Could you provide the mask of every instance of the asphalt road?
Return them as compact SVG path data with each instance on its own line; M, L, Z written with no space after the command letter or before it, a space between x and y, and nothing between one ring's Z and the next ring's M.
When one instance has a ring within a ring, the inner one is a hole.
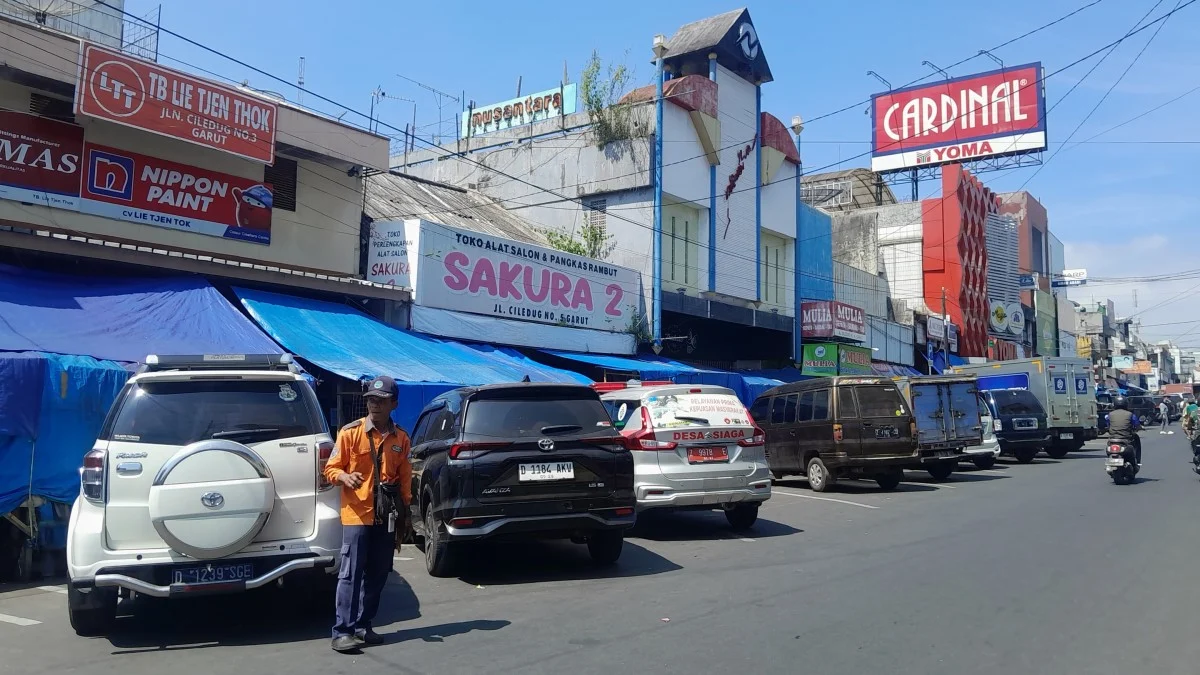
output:
M993 471L966 471L939 485L920 472L894 493L880 493L872 483L849 482L818 499L801 480L778 483L754 533L732 536L720 514L686 514L661 518L630 540L618 567L600 571L588 565L585 548L564 543L477 549L462 579L432 580L412 547L399 554L378 627L389 643L354 656L335 655L328 647L330 612L307 612L279 592L178 603L140 601L107 638L79 639L66 624L65 597L56 585L0 591L0 672L149 675L167 672L238 673L617 673L818 672L824 675L1197 673L1200 661L1200 589L1193 570L1200 566L1200 478L1191 472L1184 438L1145 433L1145 465L1137 485L1115 486L1107 479L1098 442L1060 462L1041 457L1032 466L1001 462Z

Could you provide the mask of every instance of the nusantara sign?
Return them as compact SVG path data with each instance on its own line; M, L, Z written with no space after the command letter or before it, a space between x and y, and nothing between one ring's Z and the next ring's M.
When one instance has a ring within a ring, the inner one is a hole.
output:
M462 113L460 124L460 135L464 138L481 135L528 124L563 115L574 114L577 109L577 84L571 83L555 89L539 92L520 98L471 109Z

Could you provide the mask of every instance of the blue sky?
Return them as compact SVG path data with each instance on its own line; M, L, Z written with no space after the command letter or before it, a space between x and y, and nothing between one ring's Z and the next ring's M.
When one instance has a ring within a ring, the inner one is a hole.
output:
M626 63L635 70L635 85L651 81L650 46L654 33L670 34L684 23L737 8L736 4L709 0L582 3L346 0L336 3L307 0L163 0L163 26L294 82L300 56L306 57L306 88L364 112L377 85L390 95L417 100L418 126L436 125L438 114L434 95L397 77L397 73L482 104L512 98L519 75L526 93L555 86L562 76L564 59L573 82L594 48L606 60ZM1200 268L1200 256L1182 254L1181 237L1193 231L1200 208L1200 191L1186 182L1200 153L1200 133L1195 130L1200 91L1083 145L1074 145L1200 85L1200 6L1199 2L1171 18L1140 59L1064 150L1034 176L1035 167L980 176L997 192L1025 188L1049 208L1051 230L1067 244L1067 267L1086 267L1092 277L1127 277ZM797 113L809 120L867 98L883 87L865 72L873 69L898 86L929 73L923 59L943 67L1006 41L1084 5L1090 0L1012 1L1003 3L872 0L854 3L775 0L748 5L776 80L764 87L764 109L787 121ZM1041 61L1050 73L1120 37L1157 3L1153 0L1105 0L1074 17L995 52L1007 65ZM1148 284L1094 284L1071 295L1078 301L1111 296L1123 315L1140 311L1149 336L1200 348L1200 303L1190 291L1195 281ZM1098 56L1047 80L1050 158L1145 45L1154 28L1129 38L1080 84ZM845 113L807 123L804 134L805 171L866 166L870 123L865 104ZM187 70L195 66L295 98L296 91L163 33L160 43L160 62ZM412 118L412 104L388 100L380 104L379 118L400 128ZM951 70L953 76L992 69L995 63L981 56ZM127 0L127 10L141 15L158 2ZM1177 0L1163 0L1151 15L1156 18L1174 7ZM940 194L935 183L922 184L922 197ZM333 108L307 97L305 103L328 111ZM1153 325L1195 319L1197 325ZM457 103L448 103L446 117L458 111ZM1150 306L1177 296L1177 300L1147 311ZM1132 306L1133 288L1138 288L1139 307Z

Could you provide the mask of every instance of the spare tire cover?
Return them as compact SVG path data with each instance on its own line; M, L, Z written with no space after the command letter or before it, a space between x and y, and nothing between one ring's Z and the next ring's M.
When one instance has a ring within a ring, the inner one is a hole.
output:
M154 480L149 497L149 514L157 534L173 549L190 557L208 559L225 557L239 551L259 533L269 518L275 499L275 489L272 476L264 460L248 447L228 440L214 439L195 443L185 447L164 464Z

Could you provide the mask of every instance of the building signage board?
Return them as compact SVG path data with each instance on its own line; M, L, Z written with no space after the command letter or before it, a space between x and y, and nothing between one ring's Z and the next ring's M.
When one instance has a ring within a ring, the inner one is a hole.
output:
M84 139L84 129L79 126L18 112L0 111L0 198L55 208L73 210L78 209Z
M273 191L261 182L126 151L87 143L85 147L83 166L84 176L78 211L97 216L206 235L270 245Z
M872 171L884 171L970 160L1005 154L1041 151L1046 148L1045 106L1041 63L1033 63L880 93L872 97Z
M939 317L929 316L926 322L928 339L933 340L944 340L946 337L946 324L944 320Z
M1128 372L1135 374L1147 375L1153 373L1153 367L1151 362L1147 360L1135 360Z
M948 347L950 352L957 354L959 350L959 334L958 327L952 323L948 324L949 332Z
M1019 290L1036 290L1038 287L1038 276L1035 272L1034 274L1022 274L1018 276L1018 286Z
M805 343L803 347L803 354L801 371L802 375L811 376L834 376L838 374L838 344L817 344Z
M801 303L802 318L801 325L802 337L806 339L821 338L841 338L861 342L866 339L866 320L864 311L859 307L836 301L815 301Z
M872 351L867 348L845 345L838 345L838 375L871 375L875 374L872 362Z
M1070 270L1064 270L1060 273L1053 276L1051 282L1052 287L1058 288L1065 287L1081 286L1087 283L1087 269L1072 269Z
M637 316L641 295L640 275L634 270L540 246L416 219L404 222L374 222L368 257L367 280L412 287L416 305L516 320L616 332L627 331Z
M87 42L82 42L75 94L75 110L79 114L196 144L266 164L273 164L277 110L276 103L236 88L202 79Z
M1134 366L1134 360L1132 356L1113 356L1111 359L1111 367L1115 369L1124 370L1131 370Z
M523 97L471 109L462 113L460 121L460 136L465 138L494 132L533 123L557 116L573 114L577 111L577 84L573 83Z

